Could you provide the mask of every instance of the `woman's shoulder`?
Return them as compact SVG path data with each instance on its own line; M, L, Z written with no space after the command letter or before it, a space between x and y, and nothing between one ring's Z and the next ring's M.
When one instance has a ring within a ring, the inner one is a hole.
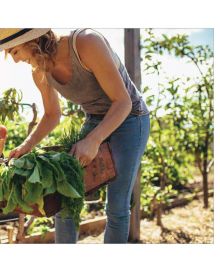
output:
M87 38L91 39L92 38L103 38L103 35L94 29L90 28L81 28L74 30L73 33L76 33L78 38L85 38L83 39Z
M120 62L117 56L111 47L109 42L108 41L100 32L95 30L91 28L85 28L83 29L78 29L74 31L75 33L75 37L73 34L74 40L73 38L73 43L79 54L79 56L88 69L92 69L89 67L91 62L92 63L97 63L97 57L100 57L100 53L102 58L109 56L112 56L118 68L120 67Z
M110 45L107 40L102 34L95 30L88 28L75 32L77 32L77 38L76 43L78 51L79 51L82 55L85 51L86 55L89 55L93 56L93 51L98 52L105 48L109 49Z

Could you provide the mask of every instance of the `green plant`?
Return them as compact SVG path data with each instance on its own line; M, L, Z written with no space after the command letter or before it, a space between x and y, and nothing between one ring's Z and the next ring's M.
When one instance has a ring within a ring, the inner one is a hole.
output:
M18 92L15 88L10 88L2 93L1 96L2 96L0 99L0 112L1 112L0 116L0 120L1 122L5 122L6 119L13 120L14 120L15 117L19 115L19 103L21 102L22 98L22 92Z
M144 35L142 48L144 53L144 70L147 75L154 75L158 81L158 90L157 99L153 94L146 95L146 101L153 109L151 113L151 139L149 142L147 156L154 171L152 172L158 180L157 185L164 186L170 183L175 186L187 182L187 178L192 176L191 170L195 160L203 178L204 202L204 206L208 208L208 177L209 167L213 160L213 83L213 53L208 46L191 46L188 39L187 35L178 35L169 37L165 34L159 39L155 36L153 30L147 28ZM195 71L199 71L197 78L185 77L170 77L162 80L163 64L160 58L165 54L173 55L179 58L183 58L189 63L195 66ZM150 92L150 87L146 85L144 88L146 94Z
M33 222L31 224L27 229L27 234L29 235L38 234L42 235L42 239L48 231L54 226L53 218L39 217L37 218L35 218ZM27 216L29 216L28 214Z
M61 212L61 217L72 216L77 227L79 225L80 217L79 219L80 212L83 206L84 195L83 170L78 161L73 157L64 152L60 153L55 152L41 153L36 151L25 155L18 159L15 159L12 165L8 166L1 166L0 175L0 201L7 201L7 204L2 213L6 214L12 212L16 207L20 207L25 212L31 214L32 211L31 204L37 204L40 212L44 215L43 202L43 197L49 194L57 192L60 194L62 199Z

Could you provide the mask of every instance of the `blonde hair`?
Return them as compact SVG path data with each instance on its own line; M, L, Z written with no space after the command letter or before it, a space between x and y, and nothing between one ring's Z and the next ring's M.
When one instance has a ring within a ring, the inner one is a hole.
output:
M58 42L58 38L51 29L50 31L38 38L33 40L26 43L25 43L24 47L27 47L31 49L32 56L36 58L37 64L37 68L39 68L45 72L49 70L47 69L46 65L46 62L51 61L54 65L54 61L53 58L57 52Z
M51 29L50 31L49 31L45 34L35 39L28 42L24 43L24 48L29 48L31 51L32 56L35 58L37 63L37 67L33 67L33 71L39 69L44 72L44 73L48 71L47 62L52 62L53 66L54 64L54 57L57 52L58 44L59 39ZM5 50L5 57L6 59L9 51L9 50Z

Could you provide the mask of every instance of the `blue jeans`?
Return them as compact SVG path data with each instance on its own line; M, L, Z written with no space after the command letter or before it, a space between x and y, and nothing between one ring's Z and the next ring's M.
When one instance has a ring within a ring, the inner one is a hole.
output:
M105 211L106 209L107 221L104 236L104 243L127 243L128 239L130 222L130 203L132 191L140 164L142 156L145 150L150 130L150 122L149 115L132 115L130 114L124 121L105 141L109 141L118 176L108 184ZM59 212L55 216L55 243L77 243L78 234L75 230L74 224L71 218L67 219L63 222L60 217ZM96 127L102 119L100 116L89 115L82 129L90 131Z

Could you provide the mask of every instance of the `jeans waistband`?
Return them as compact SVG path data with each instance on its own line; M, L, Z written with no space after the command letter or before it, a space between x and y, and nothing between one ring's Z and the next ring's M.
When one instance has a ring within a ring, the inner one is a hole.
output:
M97 119L101 119L100 120L104 118L105 116L105 114L92 114L86 113L86 118L89 119L93 118Z
M86 119L90 119L94 118L95 119L102 120L105 116L105 114L92 114L86 113ZM147 115L150 113L148 111L147 113L145 112L143 113L138 114L132 113L130 113L126 118L134 116L138 116Z

